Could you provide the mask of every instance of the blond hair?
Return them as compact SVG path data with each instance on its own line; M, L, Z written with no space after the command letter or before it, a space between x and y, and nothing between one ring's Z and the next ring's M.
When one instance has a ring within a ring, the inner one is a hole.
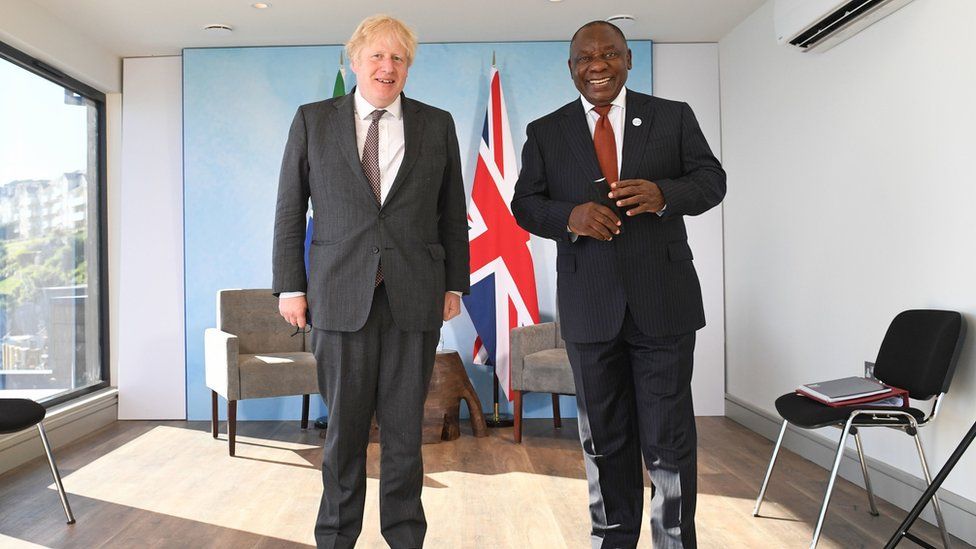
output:
M407 66L412 65L417 45L417 38L413 31L401 21L391 16L383 14L377 14L364 19L358 26L345 46L346 53L350 61L357 60L361 49L371 41L390 36L402 45L406 51Z

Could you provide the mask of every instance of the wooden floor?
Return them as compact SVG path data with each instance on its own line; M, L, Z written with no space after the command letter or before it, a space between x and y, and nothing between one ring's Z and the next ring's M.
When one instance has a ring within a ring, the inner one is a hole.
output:
M311 533L320 492L321 441L317 430L301 431L296 422L244 422L239 425L238 458L227 457L225 437L211 439L207 422L118 422L84 439L55 451L78 523L67 527L44 460L38 459L0 477L0 547L209 547L248 548L306 547L314 543ZM458 441L425 446L425 506L429 524L427 548L494 547L589 548L586 483L574 420L565 421L563 430L554 430L549 420L527 420L523 445L512 444L511 429L496 430L487 439L474 439L465 424ZM772 443L725 418L699 418L699 490L697 528L700 547L807 547L828 474L822 468L787 451L781 456L760 519L750 516L772 447ZM838 479L820 547L882 547L905 513L879 500L880 518L867 514L865 493L854 484ZM369 445L367 505L359 547L385 547L380 535L376 489L378 474L378 444ZM939 546L936 528L920 522L913 531ZM651 547L646 525L640 547ZM972 547L957 540L955 547Z

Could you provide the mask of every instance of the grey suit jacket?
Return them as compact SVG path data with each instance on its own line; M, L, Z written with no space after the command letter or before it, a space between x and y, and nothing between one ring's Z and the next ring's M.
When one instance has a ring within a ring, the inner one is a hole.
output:
M442 324L445 291L469 291L469 254L465 200L455 123L448 112L402 97L405 145L404 158L383 206L378 206L362 169L356 142L353 94L342 97L300 106L291 126L280 173L274 233L273 266L273 291L277 294L287 291L306 291L312 326L331 331L356 331L364 325L370 309L377 265L382 260L385 285L394 320L402 331L438 330ZM310 197L314 211L314 230L306 277L304 250L307 205Z

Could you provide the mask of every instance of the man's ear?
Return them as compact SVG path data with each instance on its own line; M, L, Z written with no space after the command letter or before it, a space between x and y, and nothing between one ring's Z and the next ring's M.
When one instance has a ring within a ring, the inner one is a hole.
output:
M627 68L629 71L632 67L632 54L630 49L628 47L627 54Z

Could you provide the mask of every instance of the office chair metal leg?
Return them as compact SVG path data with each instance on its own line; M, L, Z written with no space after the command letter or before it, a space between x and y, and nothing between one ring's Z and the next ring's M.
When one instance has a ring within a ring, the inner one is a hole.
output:
M937 493L932 496L932 504L937 520L944 546L947 549L951 547L949 537L946 529L939 499ZM923 446L916 430L913 436L915 441L919 456L926 484L931 486L932 480L924 453Z
M64 489L60 475L58 470L44 429L42 423L38 423L36 426L39 432L40 438L46 454L62 505L67 518L67 524L75 524L75 519L69 505Z
M863 450L862 442L859 431L855 431L854 436L859 459L870 506L870 514L873 516L879 516L869 476L869 472L866 463Z
M781 427L777 440L774 447L763 483L754 508L753 516L759 516L759 512L777 457L788 425L788 421L784 420Z
M831 495L836 479L845 448L845 442L847 437L850 432L852 423L855 416L852 416L845 424L838 445L833 465L824 497L818 520L811 543L810 548L813 549L817 546L822 530Z

